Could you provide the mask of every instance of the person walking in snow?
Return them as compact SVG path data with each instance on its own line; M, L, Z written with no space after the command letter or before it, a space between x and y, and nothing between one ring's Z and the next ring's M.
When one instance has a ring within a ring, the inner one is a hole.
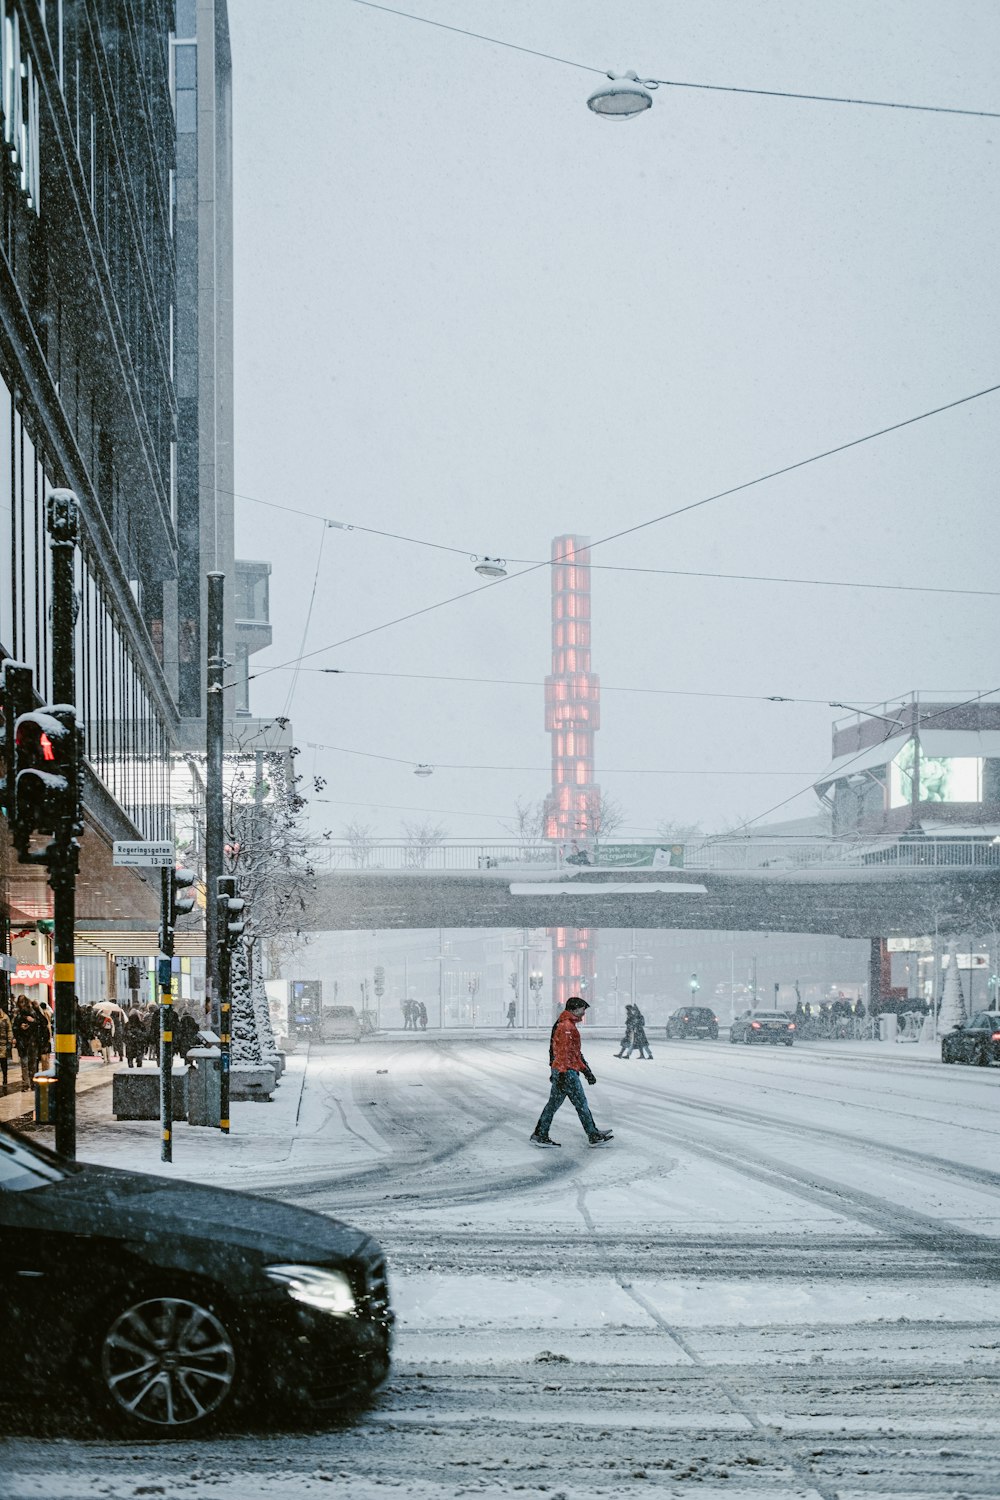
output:
M632 1005L631 1029L628 1038L628 1051L625 1058L630 1057L632 1049L637 1049L641 1060L652 1060L652 1054L646 1034L644 1017L638 1005Z
M633 1015L634 1007L631 1003L627 1003L625 1009L625 1031L621 1041L619 1051L614 1057L627 1059L633 1044Z
M531 1144L545 1148L562 1145L551 1139L548 1132L555 1114L567 1097L571 1100L592 1146L603 1146L612 1139L614 1132L598 1130L589 1108L581 1080L581 1073L592 1086L597 1080L583 1056L579 1036L579 1024L589 1005L580 996L567 999L566 1007L556 1020L550 1036L549 1058L551 1087L549 1098L530 1137Z
M425 1002L421 1001L416 1004L417 1019L421 1030L426 1031L428 1023L428 1012ZM414 1024L414 1029L416 1029L416 1020Z
M516 1001L512 1000L507 1007L507 1029L514 1029L516 1024Z

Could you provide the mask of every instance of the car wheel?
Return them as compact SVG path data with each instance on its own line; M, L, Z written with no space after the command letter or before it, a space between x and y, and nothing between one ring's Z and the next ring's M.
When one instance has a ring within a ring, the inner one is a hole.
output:
M989 1054L987 1045L984 1043L980 1043L974 1060L977 1066L985 1067L989 1066Z
M749 1031L744 1034L743 1040L746 1045L752 1045L752 1035Z
M941 1059L944 1064L950 1064L954 1062L954 1059L946 1048L942 1045Z
M793 1045L793 1040L790 1039L785 1042L786 1047L792 1047Z
M232 1404L240 1374L236 1337L229 1316L211 1305L211 1299L200 1292L189 1296L157 1296L130 1303L114 1320L103 1336L100 1349L99 1374L106 1405L117 1419L133 1430L165 1434L203 1427Z

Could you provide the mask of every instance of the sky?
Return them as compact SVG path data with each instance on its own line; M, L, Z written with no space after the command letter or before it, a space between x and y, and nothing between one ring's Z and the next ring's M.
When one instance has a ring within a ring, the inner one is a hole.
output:
M235 196L236 490L238 555L270 560L273 646L254 659L253 713L291 715L303 773L327 781L308 813L314 828L339 832L354 818L391 838L404 820L437 822L454 837L502 838L516 802L542 798L551 784L541 684L550 665L549 571L483 586L470 555L542 560L559 533L604 537L1000 382L996 120L659 87L648 113L626 123L600 120L585 105L600 76L344 0L289 0L280 17L262 0L229 0L234 64ZM994 590L999 393L594 549L593 665L603 684L597 777L625 813L622 835L652 834L662 820L718 829L749 817L805 816L818 808L808 785L830 760L831 700L871 705L913 690L969 693L999 688L994 597L669 576L614 567L750 574L961 590ZM710 0L410 0L412 12L601 70L634 68L647 77L999 111L1000 10L989 0L736 4ZM439 544L434 548L326 525L317 516ZM527 769L446 770L415 778L418 763ZM385 629L388 622L465 593L469 596ZM298 678L284 665L308 650ZM769 694L817 701L770 704Z

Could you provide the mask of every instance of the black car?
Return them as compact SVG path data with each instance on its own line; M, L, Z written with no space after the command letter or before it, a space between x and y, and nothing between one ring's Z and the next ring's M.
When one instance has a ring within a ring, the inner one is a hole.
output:
M969 1022L963 1023L941 1038L941 1055L943 1063L963 1063L988 1066L1000 1063L1000 1011L985 1011L977 1014Z
M700 1037L716 1040L719 1033L718 1020L713 1011L705 1007L681 1006L669 1016L666 1025L666 1039L681 1039L693 1037Z
M383 1252L366 1233L319 1214L232 1191L99 1166L70 1163L6 1127L0 1127L0 1282L4 1295L4 1390L86 1390L106 1416L146 1433L192 1430L262 1401L279 1401L298 1411L362 1398L378 1386L388 1373L392 1319Z
M730 1042L751 1045L758 1043L793 1045L796 1032L796 1023L788 1014L778 1011L747 1011L730 1024Z

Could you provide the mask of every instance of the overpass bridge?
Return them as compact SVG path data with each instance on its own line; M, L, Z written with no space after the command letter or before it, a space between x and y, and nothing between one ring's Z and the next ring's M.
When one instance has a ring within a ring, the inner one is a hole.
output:
M569 855L552 845L443 843L427 849L404 843L326 844L310 853L318 879L301 921L305 930L570 927L790 932L860 938L984 933L1000 923L1000 843L987 838L916 837L875 840L714 839L682 849L661 845L609 846L588 856Z

